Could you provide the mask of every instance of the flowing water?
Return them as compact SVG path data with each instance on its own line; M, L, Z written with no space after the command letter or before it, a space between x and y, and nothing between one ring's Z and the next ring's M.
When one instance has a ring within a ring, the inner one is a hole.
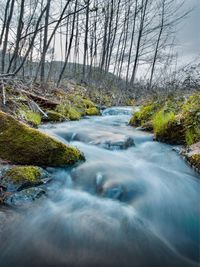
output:
M54 178L46 189L49 196L37 201L32 205L18 211L6 211L10 220L1 235L0 266L12 267L17 266L21 267L36 266L49 267L76 266L123 267L170 267L190 267L199 265L200 225L200 181L198 176L169 145L154 142L151 134L142 132L127 125L132 112L130 108L112 108L104 111L102 117L87 118L77 122L67 122L54 125L44 125L41 130L65 142L78 147L86 155L86 162L71 169L48 169Z

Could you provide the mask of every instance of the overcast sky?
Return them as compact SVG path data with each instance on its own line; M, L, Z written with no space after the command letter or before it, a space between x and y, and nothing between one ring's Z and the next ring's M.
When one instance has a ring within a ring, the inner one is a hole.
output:
M180 62L187 63L189 63L199 56L200 58L200 0L186 0L186 4L188 7L193 7L193 10L189 16L185 20L181 26L177 36L178 49Z

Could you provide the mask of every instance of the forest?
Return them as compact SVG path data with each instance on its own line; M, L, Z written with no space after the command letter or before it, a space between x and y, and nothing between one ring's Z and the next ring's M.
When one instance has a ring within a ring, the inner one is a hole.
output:
M0 266L5 267L90 267L179 267L197 267L200 263L200 100L200 38L196 22L200 14L199 0L138 0L0 0Z

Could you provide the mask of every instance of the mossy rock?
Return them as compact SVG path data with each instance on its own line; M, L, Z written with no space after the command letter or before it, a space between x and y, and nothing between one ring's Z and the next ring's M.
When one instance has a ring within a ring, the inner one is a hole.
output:
M192 156L188 157L187 158L188 162L196 169L200 172L200 154L193 154Z
M41 178L42 178L44 172L41 168L33 166L16 166L11 168L5 172L1 181L1 185L3 185L6 189L6 190L10 192L15 191L20 191L27 187L36 186L42 184Z
M56 107L56 112L58 112L69 119L70 120L79 120L82 116L89 115L99 115L100 113L95 104L90 100L79 95L69 94L66 99L63 100L61 104Z
M90 107L92 108L87 108L86 111L86 115L91 116L100 115L100 110L96 107Z
M66 120L66 117L60 113L52 110L48 110L47 112L48 118L45 118L45 121L52 122L62 122Z
M82 116L87 115L86 110L91 108L95 108L96 106L91 100L84 98L83 98L80 96L76 96L72 98L71 97L71 101L72 105Z
M71 107L68 109L68 118L71 120L79 120L81 118L81 114L75 109Z
M50 166L66 166L71 165L84 158L81 152L74 148L66 145L39 131L31 128L24 124L18 121L11 116L3 112L0 112L0 155L1 159L9 161L15 163L23 165Z
M8 177L15 183L17 183L23 181L35 182L39 181L39 179L42 175L41 169L39 167L31 166L16 166L14 167L13 167L6 172L4 176Z
M59 105L58 105L56 109L56 111L62 115L63 116L69 119L70 120L79 120L81 117L81 113L77 110L71 106L70 105L69 103L63 103Z
M96 105L95 106L94 102L90 101L92 100L86 99L84 97L83 101L84 107L88 109L91 108L95 107Z

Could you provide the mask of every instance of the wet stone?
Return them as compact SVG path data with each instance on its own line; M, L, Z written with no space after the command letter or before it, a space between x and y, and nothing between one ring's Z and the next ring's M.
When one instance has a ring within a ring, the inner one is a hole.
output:
M98 145L103 148L110 150L124 150L129 148L135 146L135 144L133 138L129 137L125 137L124 139L110 140L100 140L91 142L91 144L96 145Z
M45 190L44 190L41 188L28 188L30 189L25 189L19 192L17 192L13 194L9 195L5 198L4 203L10 206L20 206L32 203L34 201L37 199L38 199L44 195L45 195Z

